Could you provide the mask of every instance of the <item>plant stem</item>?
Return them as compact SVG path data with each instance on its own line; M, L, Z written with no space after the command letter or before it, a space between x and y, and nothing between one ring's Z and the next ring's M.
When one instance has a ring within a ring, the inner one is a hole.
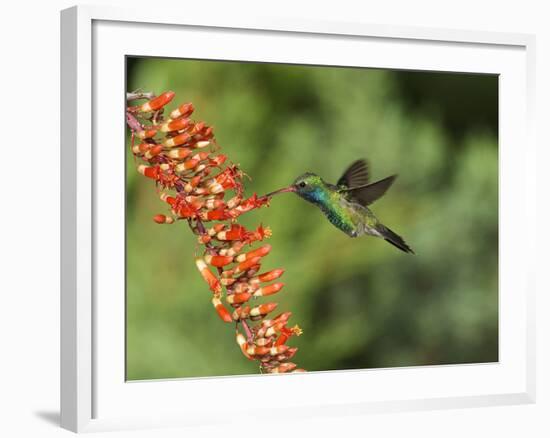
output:
M132 131L137 132L143 131L143 128L141 124L133 114L127 111L126 114L126 121L128 125Z
M127 101L130 101L142 99L151 99L155 97L156 97L154 93L150 92L142 92L136 91L134 92L127 92L126 94L127 98Z

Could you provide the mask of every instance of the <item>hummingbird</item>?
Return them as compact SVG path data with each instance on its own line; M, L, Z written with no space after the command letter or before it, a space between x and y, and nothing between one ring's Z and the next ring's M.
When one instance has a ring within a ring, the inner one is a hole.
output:
M372 183L369 182L369 168L365 159L359 159L351 164L345 171L335 185L327 182L315 173L307 172L297 177L291 185L268 194L267 198L286 192L294 192L303 199L317 206L325 215L332 224L352 238L367 235L382 238L404 252L414 254L414 252L401 237L380 222L369 207L373 203L384 195L396 179L397 175L393 175Z

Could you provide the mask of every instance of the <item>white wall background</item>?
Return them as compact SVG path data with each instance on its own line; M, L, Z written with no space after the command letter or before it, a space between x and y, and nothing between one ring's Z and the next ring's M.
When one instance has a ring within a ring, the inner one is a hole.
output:
M59 117L59 10L73 5L73 1L57 0L44 1L29 0L3 2L1 16L0 111L2 136L0 142L3 160L0 172L1 185L0 246L2 257L0 274L0 437L46 437L69 436L70 432L58 429L59 377ZM229 14L244 10L257 14L389 24L532 33L537 34L537 127L540 152L538 162L539 191L538 272L547 267L549 210L547 203L549 182L546 128L548 121L548 101L550 97L550 17L543 1L504 2L493 0L464 0L448 2L439 0L359 1L346 0L315 2L279 0L268 3L233 0L225 7L222 2L177 0L161 1L126 0L122 1L95 1L100 4L141 6L145 7L202 8L206 14L214 7ZM550 383L548 378L550 362L550 304L548 279L538 278L538 400L537 405L425 412L360 417L314 419L300 422L290 422L276 418L261 431L250 431L243 424L238 430L233 428L206 427L198 429L125 432L100 434L111 437L142 436L146 437L189 436L245 436L256 432L264 436L326 436L417 437L550 436Z

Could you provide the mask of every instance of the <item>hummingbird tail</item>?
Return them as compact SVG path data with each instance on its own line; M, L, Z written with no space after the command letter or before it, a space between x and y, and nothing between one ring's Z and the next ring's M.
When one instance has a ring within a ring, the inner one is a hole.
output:
M381 224L376 227L377 230L386 241L401 250L407 253L415 254L414 252L401 237L388 228Z

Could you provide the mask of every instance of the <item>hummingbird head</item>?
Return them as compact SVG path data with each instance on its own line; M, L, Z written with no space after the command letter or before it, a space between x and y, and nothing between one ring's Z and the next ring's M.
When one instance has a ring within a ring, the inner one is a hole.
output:
M324 183L321 177L313 173L307 172L296 178L292 185L268 194L267 196L270 197L277 194L289 192L294 192L299 196L311 202L320 202L323 195L323 189Z

